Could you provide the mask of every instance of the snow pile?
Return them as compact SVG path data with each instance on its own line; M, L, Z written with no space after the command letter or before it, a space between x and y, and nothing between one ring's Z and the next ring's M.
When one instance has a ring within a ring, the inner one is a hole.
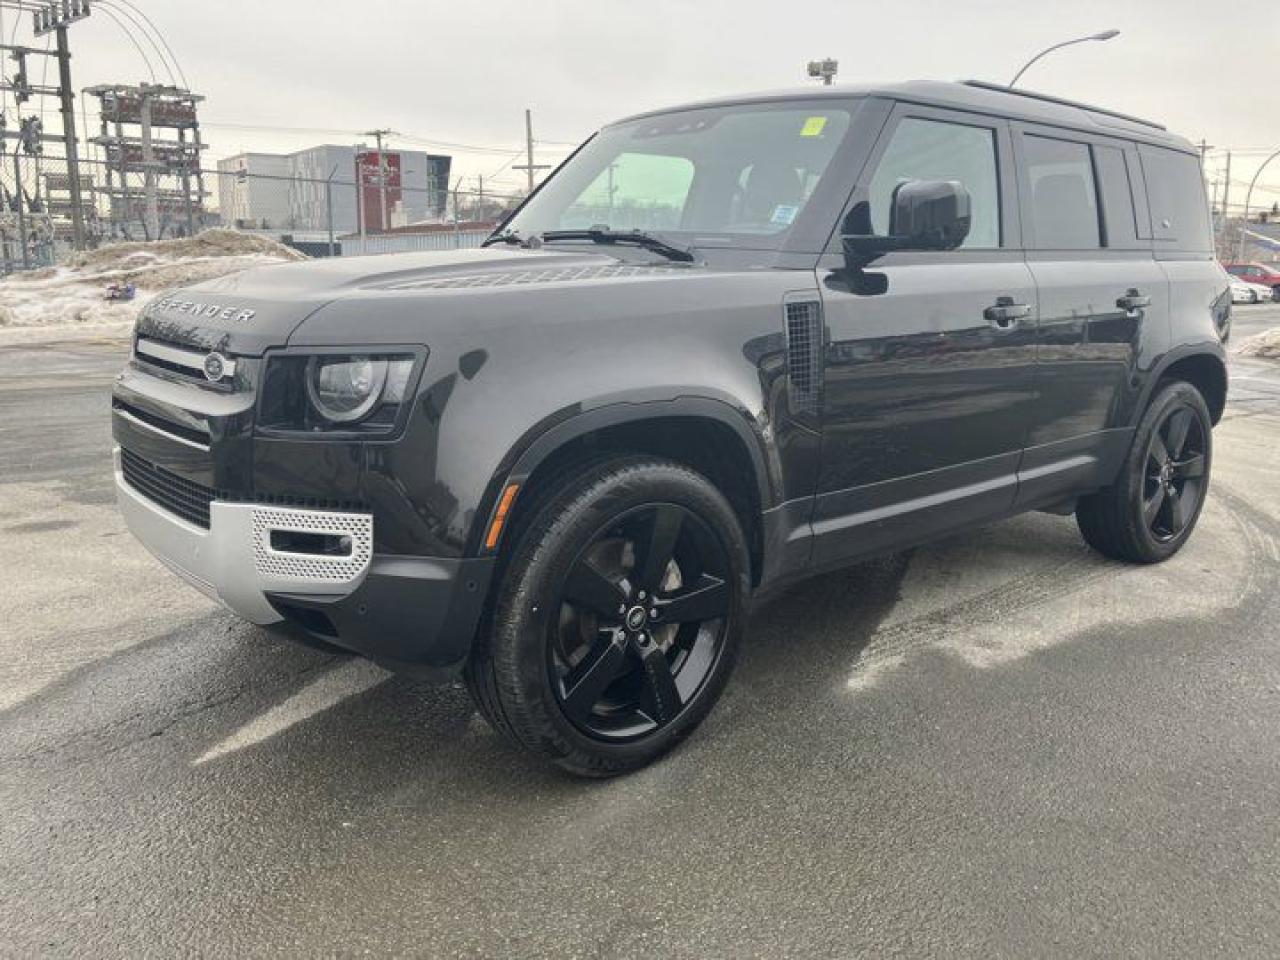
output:
M305 259L304 255L267 238L225 229L212 229L189 238L146 243L121 243L78 254L58 267L18 273L0 281L0 328L111 323L132 321L142 303L165 290L223 276L249 267ZM113 303L103 299L110 283L134 283L139 290L135 302Z
M1280 328L1276 328L1248 338L1240 344L1236 352L1241 356L1280 360Z

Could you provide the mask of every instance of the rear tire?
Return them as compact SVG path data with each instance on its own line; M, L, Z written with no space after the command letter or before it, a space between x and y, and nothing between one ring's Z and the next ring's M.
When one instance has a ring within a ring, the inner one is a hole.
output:
M747 623L750 571L747 543L732 507L711 481L686 466L659 458L625 455L578 465L535 492L518 524L490 616L464 673L481 714L497 729L522 747L580 776L605 777L636 770L672 749L704 719L725 687Z
M1204 398L1192 384L1175 380L1158 388L1134 435L1133 442L1116 483L1080 500L1076 513L1079 529L1088 544L1108 557L1132 563L1157 563L1172 557L1187 542L1197 522L1208 490L1212 455L1212 421Z

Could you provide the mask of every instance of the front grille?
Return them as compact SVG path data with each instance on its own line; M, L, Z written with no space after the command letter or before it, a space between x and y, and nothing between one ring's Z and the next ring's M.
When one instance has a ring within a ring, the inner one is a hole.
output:
M224 373L218 380L211 380L205 375L204 362L209 352L184 344L176 343L150 336L138 335L135 340L133 355L135 362L148 368L153 372L161 371L205 387L228 391L234 388L236 363L234 358L224 357Z
M136 491L153 502L184 520L205 529L210 528L210 505L216 495L213 490L149 462L128 450L121 448L121 465L125 481Z

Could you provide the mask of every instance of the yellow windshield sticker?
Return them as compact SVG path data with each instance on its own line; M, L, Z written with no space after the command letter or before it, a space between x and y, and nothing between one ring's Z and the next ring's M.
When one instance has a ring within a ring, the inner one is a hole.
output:
M805 137L815 137L821 135L825 128L827 122L827 118L823 116L816 116L807 118L802 128L800 136Z

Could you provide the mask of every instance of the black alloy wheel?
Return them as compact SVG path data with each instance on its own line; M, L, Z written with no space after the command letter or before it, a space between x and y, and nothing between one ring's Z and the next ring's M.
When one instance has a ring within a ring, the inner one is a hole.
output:
M675 747L708 715L728 681L747 625L751 590L750 552L741 520L724 494L706 476L685 465L647 454L604 453L566 465L539 479L518 509L489 614L464 672L473 700L493 727L524 748L575 774L604 778L640 768Z
M1169 411L1153 433L1148 447L1143 500L1143 515L1153 538L1160 542L1168 542L1179 536L1198 513L1206 491L1205 477L1207 460L1206 428L1190 406L1176 406Z
M1079 499L1075 513L1080 531L1090 545L1107 556L1132 563L1155 563L1168 559L1183 547L1193 532L1205 502L1209 487L1212 456L1212 420L1204 397L1194 385L1179 380L1160 384L1135 430L1130 449L1113 484Z
M704 522L684 507L664 502L632 509L601 530L578 556L562 586L559 615L552 623L547 662L554 690L566 717L587 735L604 740L624 740L646 735L672 722L703 685L721 655L730 602L728 554Z

